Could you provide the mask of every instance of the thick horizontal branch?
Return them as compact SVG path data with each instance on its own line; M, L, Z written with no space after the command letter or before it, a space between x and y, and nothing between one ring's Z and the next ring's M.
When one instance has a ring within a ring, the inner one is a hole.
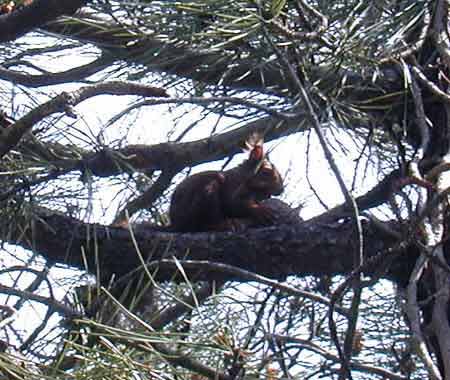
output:
M94 175L105 177L122 173L131 167L137 170L161 170L169 172L176 172L184 168L222 159L241 152L244 142L252 133L257 132L264 134L266 142L308 129L304 122L306 117L300 113L297 118L292 118L283 121L273 117L262 118L231 131L190 142L182 143L174 143L170 142L151 145L132 145L116 150L104 150L86 157L83 163Z
M326 224L298 223L237 232L184 234L156 232L149 229L136 231L134 241L129 230L118 227L109 227L96 224L86 224L76 219L44 210L39 210L33 223L22 222L14 229L4 233L1 240L16 244L39 253L51 263L62 263L95 273L99 267L102 279L106 281L113 275L117 277L125 276L141 267L143 262L171 259L173 257L183 260L209 261L227 264L274 279L283 279L289 275L324 275L345 274L353 269L352 252L359 247L354 242L358 241L352 221ZM392 238L385 235L370 222L363 223L364 235L364 254L368 257L373 257L392 248L396 243ZM235 276L204 266L185 268L187 274L191 280L243 280ZM409 249L408 255L400 255L388 275L397 281L401 281L401 275L407 275L409 265L414 265L414 251ZM161 265L155 273L155 280L173 280L175 270L172 265Z

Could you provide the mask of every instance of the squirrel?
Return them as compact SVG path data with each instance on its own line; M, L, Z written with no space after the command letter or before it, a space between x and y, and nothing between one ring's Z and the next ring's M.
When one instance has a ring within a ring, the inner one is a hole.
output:
M238 166L225 171L206 171L189 176L177 186L171 198L169 214L171 222L170 229L175 232L193 232L239 230L240 220L247 220L243 225L247 226L250 219L255 226L274 224L274 218L273 211L260 202L268 199L273 195L280 195L283 191L283 182L280 174L273 164L265 156L261 140L245 141L249 154L248 159Z

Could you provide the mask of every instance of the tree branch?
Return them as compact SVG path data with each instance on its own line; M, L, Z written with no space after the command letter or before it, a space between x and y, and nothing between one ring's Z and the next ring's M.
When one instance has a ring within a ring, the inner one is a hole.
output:
M118 95L158 96L168 96L164 89L132 83L111 81L91 86L86 86L72 92L64 92L50 100L38 106L21 118L7 128L3 129L1 134L0 149L0 157L4 156L9 150L15 147L26 133L31 130L34 125L48 116L54 113L69 111L71 107L91 97L103 94Z
M0 293L6 294L18 297L27 300L32 300L43 304L54 311L60 313L63 317L72 318L81 317L81 315L75 310L59 302L52 298L48 298L34 293L29 291L21 290L13 288L0 284Z
M33 75L26 73L4 68L0 64L0 79L29 87L36 87L60 84L66 84L64 83L79 81L89 76L94 74L103 69L110 66L113 62L113 58L99 57L99 58L85 65L79 66L65 71L54 73L48 73L40 75Z
M353 242L355 232L350 221L336 224L327 224L296 223L289 225L283 225L240 232L181 234L140 230L135 233L136 242L144 260L156 261L174 256L181 260L185 259L218 262L236 267L274 279L283 279L289 275L330 275L348 273L354 268L351 254L355 249ZM17 227L10 226L8 231L2 231L1 240L22 246L41 254L51 263L62 263L93 272L97 268L101 268L100 280L107 281L113 275L117 277L125 276L141 267L141 263L128 230L117 227L109 227L96 224L86 224L76 219L43 209L35 209L34 221L18 216L16 220ZM368 221L363 227L366 257L371 257L395 245L395 240L380 234L379 230ZM219 269L186 268L186 272L193 281L232 280L242 281L241 276L225 273ZM401 257L386 276L400 282L416 257L413 248L409 248L409 254ZM173 267L161 265L154 278L159 281L175 279Z
M302 126L303 117L300 113L298 117L283 121L272 117L262 118L231 131L190 142L182 143L169 142L152 145L131 145L115 150L103 150L84 158L83 164L96 176L105 177L119 174L125 171L125 165L121 165L120 161L138 170L159 170L171 172L200 164L218 160L231 156L240 152L245 140L253 133L262 133L265 137L265 141L269 141L308 129L308 126Z
M82 6L86 4L87 0L35 0L29 5L27 5L15 10L8 14L0 15L0 42L5 42L13 40L42 25L63 15L69 15L74 13Z

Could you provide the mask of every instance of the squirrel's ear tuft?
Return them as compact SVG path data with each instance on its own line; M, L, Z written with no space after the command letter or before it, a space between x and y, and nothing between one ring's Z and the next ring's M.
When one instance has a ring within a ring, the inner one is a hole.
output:
M250 152L249 159L255 161L263 161L264 157L264 153L263 146L261 145L255 145Z
M245 144L244 150L250 152L250 159L254 159L261 160L264 158L264 153L263 149L264 137L263 135L257 132L254 132L246 139Z

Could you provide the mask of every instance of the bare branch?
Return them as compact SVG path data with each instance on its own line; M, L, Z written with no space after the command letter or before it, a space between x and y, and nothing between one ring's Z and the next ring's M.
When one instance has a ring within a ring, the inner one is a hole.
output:
M230 265L274 279L283 279L289 274L304 275L310 274L321 275L331 275L339 273L349 273L353 265L351 254L355 249L353 242L355 231L349 221L336 224L320 224L302 223L242 231L238 233L204 233L186 234L168 233L137 229L135 233L136 241L145 262L150 254L152 261L174 256L179 260L185 260L187 251L189 260L206 260ZM76 219L43 209L34 208L35 220L29 225L30 221L17 216L16 222L17 226L12 226L0 236L1 240L17 244L41 254L49 261L62 263L83 269L87 266L93 270L99 266L102 270L102 278L107 282L114 274L116 278L127 275L141 268L141 261L136 252L128 230L118 227L108 227L97 224L86 224ZM368 223L364 225L366 257L377 256L380 251L388 250L395 245L396 240L385 236L380 240L378 228ZM221 271L192 269L187 274L194 280L218 281L236 279L232 274L225 274ZM403 264L396 264L392 269L399 265L402 269L399 273L389 271L382 275L395 279L397 275L403 276L411 261L415 259L413 246L406 257L390 255ZM155 281L170 280L183 282L182 278L173 277L173 269L161 266L155 275ZM368 275L379 269L379 265L364 266L364 270Z
M7 152L18 144L21 139L37 122L54 113L65 112L71 107L91 97L103 94L118 95L160 96L167 96L165 90L150 86L124 82L107 82L103 83L84 87L70 93L65 92L48 101L35 108L10 126L2 131L2 139L0 143L0 157L4 156Z
M70 318L76 318L81 316L78 312L71 308L59 302L52 298L41 296L31 292L17 289L6 286L0 284L0 292L6 294L29 300L32 300L41 303L45 305L51 309L65 317Z
M109 57L100 57L92 62L75 68L60 72L38 75L34 75L4 68L0 64L0 79L29 87L35 87L68 83L69 82L79 81L111 65L113 61L113 59Z
M339 362L339 357L330 353L318 345L315 344L311 341L303 339L273 334L271 338L290 344L294 346L299 346L316 353L320 355L326 359L335 362ZM398 375L394 373L383 368L373 366L359 363L353 360L352 359L349 363L350 368L363 373L371 374L375 374L381 376L386 379L397 380L407 380L408 377Z

